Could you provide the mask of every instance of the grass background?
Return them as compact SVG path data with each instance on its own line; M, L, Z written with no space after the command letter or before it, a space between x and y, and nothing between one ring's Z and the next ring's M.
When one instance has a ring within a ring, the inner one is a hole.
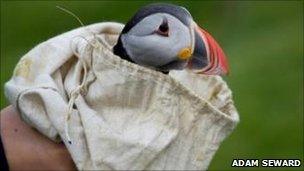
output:
M211 33L221 44L229 59L231 75L225 78L233 92L235 103L240 114L241 121L236 130L225 140L216 154L210 166L210 170L220 170L237 169L229 167L233 158L298 158L303 160L303 1L272 1L268 2L260 1L209 1L205 2L195 1L174 1L173 3L185 6L192 14L196 22ZM77 1L70 2L54 1L33 2L27 1L1 1L1 108L8 105L3 92L3 85L11 77L13 69L20 57L40 42L66 31L79 27L77 21L70 16L55 8L56 5L64 6L75 13L87 24L106 21L116 21L125 23L141 6L150 3L145 1L126 2L114 1L91 2ZM253 168L257 170L266 168ZM251 168L239 168L242 170Z

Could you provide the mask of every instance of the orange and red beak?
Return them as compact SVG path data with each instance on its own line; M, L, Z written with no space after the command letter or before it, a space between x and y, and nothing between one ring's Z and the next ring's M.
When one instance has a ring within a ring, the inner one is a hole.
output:
M227 75L229 72L228 64L227 61L226 56L222 49L213 37L206 31L201 28L195 24L194 26L195 34L195 43L194 48L193 57L189 60L188 65L189 68L194 70L198 73L200 73L210 75Z

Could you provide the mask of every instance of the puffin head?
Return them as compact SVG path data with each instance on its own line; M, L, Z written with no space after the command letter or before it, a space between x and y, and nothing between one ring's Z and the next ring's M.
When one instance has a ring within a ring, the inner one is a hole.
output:
M114 54L119 56L124 59L153 69L165 72L172 70L177 70L187 68L189 68L199 73L210 74L228 74L228 67L225 55L221 48L211 35L197 25L194 21L190 13L183 7L170 4L151 4L140 9L130 20L123 29L116 44L113 49Z

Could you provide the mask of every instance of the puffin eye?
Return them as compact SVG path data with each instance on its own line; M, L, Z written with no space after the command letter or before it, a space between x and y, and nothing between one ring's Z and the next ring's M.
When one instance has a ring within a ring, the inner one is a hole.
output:
M169 36L168 32L169 34L169 28L168 23L166 19L164 19L162 23L159 27L157 31L155 32L158 34L162 36L168 37Z

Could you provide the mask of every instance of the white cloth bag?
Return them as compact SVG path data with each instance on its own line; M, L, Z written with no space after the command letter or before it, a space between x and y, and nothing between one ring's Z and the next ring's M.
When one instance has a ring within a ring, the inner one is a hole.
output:
M235 127L239 119L238 115L232 100L231 92L224 81L218 76L197 75L186 70L180 71L171 71L168 75L128 62L114 55L109 49L114 45L124 25L118 23L106 22L79 28L65 33L40 44L23 56L15 69L14 74L5 86L5 93L10 102L16 107L25 121L49 138L57 142L62 140L66 145L76 165L79 170L111 170L166 170L207 169L212 157L222 141ZM92 36L93 31L97 36ZM71 143L67 142L70 137Z

